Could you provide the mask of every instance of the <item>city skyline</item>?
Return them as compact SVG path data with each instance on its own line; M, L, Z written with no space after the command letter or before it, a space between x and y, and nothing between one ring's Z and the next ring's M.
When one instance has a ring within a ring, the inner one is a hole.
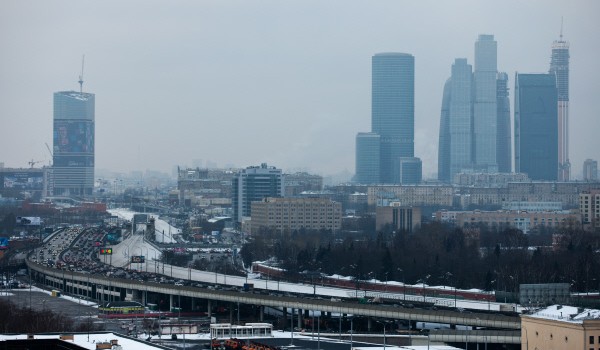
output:
M571 44L569 104L571 142L569 152L574 177L579 176L585 158L598 159L599 142L593 135L600 125L596 115L600 107L594 96L600 88L600 74L595 68L600 27L594 16L600 5L589 1L546 4L511 2L500 4L492 13L477 1L461 1L459 5L428 2L387 2L366 6L357 2L289 3L265 2L254 6L220 2L184 3L177 7L152 2L143 7L111 1L93 5L60 1L52 3L7 1L0 4L0 40L5 46L0 84L0 112L4 126L0 132L0 149L5 149L0 158L6 167L27 167L28 161L51 161L44 144L52 141L52 92L77 89L81 55L86 54L85 89L96 93L96 168L120 171L155 169L169 172L174 165L189 165L197 158L221 165L230 164L240 167L267 162L283 169L304 169L325 175L354 171L355 134L369 129L370 101L370 57L377 52L410 52L415 58L415 154L423 160L423 178L431 178L436 174L440 103L449 63L459 56L474 62L472 49L478 33L493 33L498 44L498 68L508 73L508 86L512 88L514 72L548 72L552 43L559 36L561 17L564 17L564 37Z

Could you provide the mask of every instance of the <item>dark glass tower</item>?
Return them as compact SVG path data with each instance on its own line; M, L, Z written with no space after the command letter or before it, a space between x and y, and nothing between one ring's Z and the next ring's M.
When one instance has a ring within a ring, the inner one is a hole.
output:
M515 80L515 115L514 119L515 127L515 171L525 173L533 180L541 180L556 181L558 176L558 127L557 108L558 96L555 74L517 74Z
M487 35L481 34L475 44L475 61L473 77L473 89L474 93L473 108L473 156L474 166L476 170L484 172L498 172L496 157L497 119L497 95L496 90L497 68L497 43L494 39L494 35Z
M87 197L92 195L94 184L94 177L95 109L95 94L70 91L54 92L53 141L53 191L55 196L68 196Z
M450 147L451 143L450 132L450 101L451 79L448 79L444 86L440 121L438 153L438 180L445 182L451 182L450 167Z
M498 73L496 94L497 92L497 132L496 155L498 167L498 171L502 173L509 173L512 171L511 156L511 143L510 107L508 81L508 75L502 72Z
M377 184L380 182L379 178L380 162L380 136L375 133L358 133L356 137L356 174L355 181L361 184Z
M373 56L372 61L372 132L380 135L380 182L385 183L393 183L397 181L401 157L414 157L414 56L404 53L380 53Z

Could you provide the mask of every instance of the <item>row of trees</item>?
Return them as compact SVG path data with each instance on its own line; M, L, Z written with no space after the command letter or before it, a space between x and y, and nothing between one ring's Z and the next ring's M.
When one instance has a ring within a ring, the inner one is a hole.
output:
M254 236L252 241L243 247L241 254L245 264L274 257L287 272L289 278L297 278L301 272L308 271L351 276L358 280L377 279L382 281L393 280L414 284L424 282L430 285L447 285L459 288L477 288L489 290L517 291L520 283L570 283L573 290L583 292L598 289L600 284L600 234L573 229L563 231L559 244L552 245L553 236L549 233L532 236L515 229L508 229L497 233L484 230L464 230L435 222L423 225L419 231L413 234L402 232L379 232L375 234L349 234L342 236L321 231L285 232L265 230Z
M71 319L63 314L55 313L50 310L37 311L29 308L16 306L7 300L0 300L0 328L3 333L33 333L56 332L75 332L98 331L103 330L103 326L98 326L92 323L90 319L77 324Z

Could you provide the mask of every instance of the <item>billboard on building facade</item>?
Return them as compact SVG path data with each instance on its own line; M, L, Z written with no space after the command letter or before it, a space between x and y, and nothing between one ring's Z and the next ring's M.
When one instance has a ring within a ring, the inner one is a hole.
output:
M8 249L9 245L9 243L8 238L4 237L0 237L0 250L4 250Z
M0 173L0 188L6 189L25 190L43 190L43 173L39 172L16 171L14 172L6 172Z
M16 217L16 223L17 225L30 226L39 226L43 223L40 217L22 217L18 216L20 217Z
M94 153L94 123L91 121L82 121L54 120L54 133L53 137L54 143L54 154L67 153Z

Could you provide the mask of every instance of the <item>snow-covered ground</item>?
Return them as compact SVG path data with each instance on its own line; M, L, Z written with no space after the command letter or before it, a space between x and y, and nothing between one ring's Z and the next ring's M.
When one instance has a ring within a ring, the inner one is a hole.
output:
M176 241L172 235L180 234L181 230L172 226L167 222L163 220L156 214L148 214L150 217L155 219L155 225L156 241L160 243L175 243ZM116 208L107 210L110 214L129 221L133 219L134 214L138 213L124 208Z
M80 298L64 295L61 294L60 298L66 300L83 305L94 307L98 307L97 303ZM33 286L30 288L28 287L19 289L19 291L26 291L39 292L44 293L50 296L52 295L52 292L48 290L38 288L38 287ZM0 297L6 296L8 297L16 295L9 290L0 291Z

